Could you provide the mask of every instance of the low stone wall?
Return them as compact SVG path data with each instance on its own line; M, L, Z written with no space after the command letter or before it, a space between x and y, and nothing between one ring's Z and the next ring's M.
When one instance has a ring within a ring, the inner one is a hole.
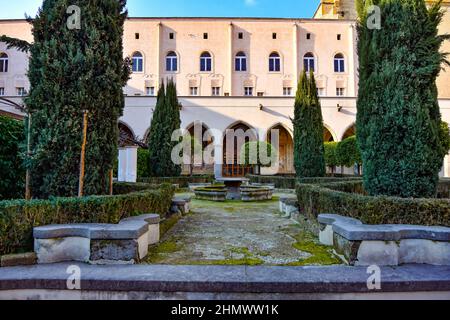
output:
M273 192L274 188L270 187L258 186L245 186L240 188L240 190L241 200L245 202L258 201L271 200L273 196Z
M150 214L132 217L123 220L118 224L75 224L43 226L34 228L33 234L34 238L34 247L38 264L46 264L71 261L84 262L94 264L133 264L139 262L147 256L149 245L158 243L160 235L159 228L160 216L156 214Z
M404 264L422 264L450 266L450 228L444 227L433 227L406 225L364 225L360 220L331 214L322 214L317 218L321 226L320 241L323 245L334 246L335 250L349 265L364 266L376 265L381 266L396 266Z
M211 189L205 188L197 188L193 191L195 192L195 197L200 200L206 200L211 201L222 202L226 201L227 195L227 191L224 187L223 189L219 188L209 188Z

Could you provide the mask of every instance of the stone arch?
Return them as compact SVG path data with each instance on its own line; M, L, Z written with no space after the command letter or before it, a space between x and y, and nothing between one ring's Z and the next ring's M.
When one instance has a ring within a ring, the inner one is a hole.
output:
M223 158L222 175L225 177L244 177L248 174L253 174L254 170L253 166L247 166L240 163L240 150L243 144L250 141L258 141L258 132L251 126L243 121L237 121L228 126L223 135ZM234 138L228 130L235 130ZM233 146L228 146L228 142L232 139L233 143ZM242 130L245 134L244 136L240 136L239 130Z
M326 124L324 124L324 142L338 142L338 139L336 134L331 128L331 127Z
M119 131L119 146L121 147L134 146L135 144L136 137L133 130L132 129L129 125L122 121L119 121L118 125Z
M290 174L295 173L294 164L294 146L293 135L290 129L283 124L279 123L273 126L268 130L267 135L267 142L271 143L278 151L279 162L278 165L278 174ZM272 141L271 132L272 129L279 129L278 145L273 145L276 144Z
M346 130L345 129L344 133L342 137L342 140L344 140L352 136L356 135L356 125L354 122L352 125L348 126Z

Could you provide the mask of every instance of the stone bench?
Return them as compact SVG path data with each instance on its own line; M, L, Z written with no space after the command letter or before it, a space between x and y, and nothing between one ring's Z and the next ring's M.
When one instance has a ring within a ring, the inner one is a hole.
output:
M190 212L190 208L191 198L174 198L172 201L171 211L172 213L176 213L180 212L184 215L188 214Z
M321 228L319 239L322 244L334 247L336 252L341 255L349 265L366 266L374 265L383 266L396 266L404 264L422 264L450 266L450 228L444 227L434 227L407 225L366 225L356 219L330 214L323 214L318 217Z
M285 214L284 218L295 218L299 216L299 208L298 201L296 198L290 197L280 197L279 204L279 211Z
M159 242L159 227L160 219L159 215L151 214L127 218L123 220L118 224L80 224L52 225L37 227L33 229L34 245L38 264L43 264L73 261L90 263L95 264L133 264L139 262L147 256L148 252L148 246Z

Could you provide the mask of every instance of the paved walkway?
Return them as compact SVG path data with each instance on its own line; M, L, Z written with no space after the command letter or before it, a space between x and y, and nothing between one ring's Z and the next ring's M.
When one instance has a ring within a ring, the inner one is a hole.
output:
M253 203L246 203L233 201L222 203L196 200L192 201L192 213L179 222L176 226L167 233L159 246L152 249L147 262L151 264L204 265L276 265L291 266L340 264L339 260L331 253L329 248L321 246L317 243L316 237L309 233L299 224L292 220L286 219L278 212L278 202L277 198L272 201Z

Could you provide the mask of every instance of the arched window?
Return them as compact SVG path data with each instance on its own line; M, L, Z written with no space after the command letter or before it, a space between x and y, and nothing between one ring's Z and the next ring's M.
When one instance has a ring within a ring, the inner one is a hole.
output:
M135 72L143 72L143 61L144 63L143 55L139 52L134 52L132 58L132 71Z
M200 59L200 71L203 72L208 72L212 71L212 58L210 53L206 52L205 52L201 54Z
M235 71L240 71L238 72L247 71L247 58L245 53L244 52L240 52L236 54L235 63Z
M334 71L338 73L346 72L345 71L345 60L343 54L339 53L335 55L334 60Z
M0 71L1 73L5 73L8 72L8 55L5 53L0 53Z
M304 56L304 68L306 72L311 72L309 71L315 72L315 59L313 54L311 53L306 53Z
M178 58L176 53L172 51L168 53L166 57L166 71L170 72L174 72L178 71Z
M281 60L280 55L276 52L274 52L270 54L269 59L269 71L272 72L280 72L281 70Z

